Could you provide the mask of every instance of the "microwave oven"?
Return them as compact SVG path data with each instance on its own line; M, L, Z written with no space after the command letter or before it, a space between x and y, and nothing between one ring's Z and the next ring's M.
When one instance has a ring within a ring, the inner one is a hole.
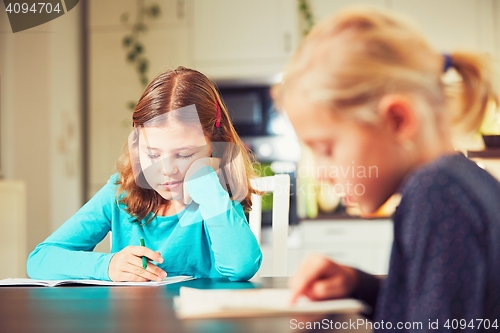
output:
M228 80L216 82L222 98L227 107L232 123L242 140L253 153L260 165L257 169L259 176L268 176L280 173L289 174L291 182L290 195L290 213L289 218L290 224L298 224L296 201L296 185L297 163L300 157L300 146L292 126L284 114L278 111L274 106L270 91L276 80L263 80ZM262 213L262 225L270 225L272 214L272 195L268 194L263 197Z
M268 136L280 134L275 122L279 121L280 115L274 107L270 93L271 81L262 80L254 81L233 80L227 81L219 81L217 84L222 97L227 107L234 127L241 137L256 136Z
M300 158L300 147L293 128L286 115L276 109L273 103L270 91L274 80L227 80L217 82L218 87L222 98L228 109L228 112L234 127L238 134L261 162L285 161L297 163Z

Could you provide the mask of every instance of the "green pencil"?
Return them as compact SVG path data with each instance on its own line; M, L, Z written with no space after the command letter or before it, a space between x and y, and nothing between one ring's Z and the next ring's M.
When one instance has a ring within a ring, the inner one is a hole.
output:
M143 268L146 269L147 269L147 260L145 256L142 256L142 260ZM141 238L140 241L140 245L144 247L145 247L145 242L143 238Z

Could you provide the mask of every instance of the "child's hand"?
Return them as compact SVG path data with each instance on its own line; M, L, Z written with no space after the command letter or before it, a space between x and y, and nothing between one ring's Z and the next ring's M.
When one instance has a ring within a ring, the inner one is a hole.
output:
M163 259L159 253L155 252L148 248L141 246L128 246L114 255L111 260L109 265L108 272L109 278L113 281L117 282L128 281L142 282L154 280L155 281L160 281L167 276L167 273L160 268L149 262L146 270L142 265L142 256L159 263L163 263Z
M347 266L340 265L321 255L315 254L306 259L300 266L296 274L290 281L290 287L292 294L291 302L292 304L301 296L305 296L312 300L320 300L325 299L340 298L349 296L357 285L358 275L355 269Z
M221 159L216 158L204 157L206 158L201 158L193 162L190 166L185 175L184 179L183 188L184 202L186 205L191 203L192 201L187 189L187 183L197 171L206 166L211 166L216 172L219 168Z

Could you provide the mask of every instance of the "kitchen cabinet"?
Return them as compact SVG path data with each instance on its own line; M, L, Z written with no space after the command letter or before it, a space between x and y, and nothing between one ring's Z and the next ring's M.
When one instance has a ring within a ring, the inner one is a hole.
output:
M192 27L192 56L195 67L215 78L248 77L269 77L283 70L289 57L297 45L298 35L297 6L295 1L283 0L255 0L251 1L217 0L195 0Z
M379 7L387 8L390 1L388 0L338 0L334 1L328 0L311 0L311 7L316 23L324 19L330 17L334 13L344 7L352 5L365 5L363 4Z
M0 279L15 277L26 277L26 263L28 252L26 221L26 190L24 182L20 181L0 181L0 263Z
M312 0L311 5L314 15L317 21L324 19L343 7L354 4L366 4L378 7L392 9L408 16L411 21L415 22L427 39L438 51L447 52L457 49L471 49L500 55L500 9L500 5L497 0L442 0L438 1L432 0L342 0L335 1L325 0Z
M122 19L122 15L127 15L129 24L135 20L137 12L137 0L108 0L104 1L98 0L89 0L88 25L94 29L109 30L123 27ZM180 28L188 26L188 14L190 10L190 0L157 0L144 2L148 6L157 3L160 7L160 15L148 24L151 28L156 29L160 27Z
M312 253L320 253L340 263L358 268L372 274L387 274L389 260L393 237L392 221L383 219L372 220L354 219L348 219L344 220L306 220L302 221L303 238L303 255L306 256Z
M493 24L494 39L495 49L497 59L500 58L500 1L493 1L493 9L492 11L494 19Z
M119 30L115 32L89 32L90 48L89 67L90 71L89 80L89 91L90 97L88 122L89 122L89 189L88 197L92 196L98 189L106 183L115 168L115 164L131 130L130 122L131 113L127 106L128 101L137 99L140 95L141 88L134 70L125 60L125 53L121 45L124 32Z
M404 1L391 1L390 8L408 15L415 21L426 37L437 50L444 52L460 49L469 49L482 51L484 52L495 53L494 40L494 17L493 9L495 0L463 0L459 1L451 0L442 0L438 1L430 0L406 0Z
M106 182L114 171L116 162L131 131L131 111L128 107L128 102L137 102L144 89L138 79L138 74L132 64L126 61L126 51L123 45L123 39L130 31L130 26L123 25L120 20L121 14L129 13L129 22L134 22L137 0L116 0L100 1L92 0L89 4L88 32L89 40L89 120L89 182L87 186L87 199L96 193ZM192 2L185 0L157 0L161 13L158 18L148 20L148 31L140 37L145 47L145 54L149 61L149 80L162 71L175 68L181 65L190 67L188 23Z
M372 274L381 275L387 274L393 238L393 224L391 219L378 219L368 220L351 218L353 219L328 219L322 220L318 219L304 220L297 226L291 226L288 242L288 252L287 256L288 275L293 275L297 270L301 262L310 255L315 253L324 255L337 262L358 268ZM263 257L262 267L260 271L260 276L270 276L272 271L272 251L271 228L262 228L262 242L261 246Z

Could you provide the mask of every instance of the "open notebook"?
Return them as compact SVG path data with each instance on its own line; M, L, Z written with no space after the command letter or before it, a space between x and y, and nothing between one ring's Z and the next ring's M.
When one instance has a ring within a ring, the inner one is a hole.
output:
M159 286L191 280L194 278L190 276L175 276L173 277L167 277L160 282L153 281L145 282L115 282L99 280L38 280L26 278L9 278L0 280L0 286L39 286L50 287L74 285L84 285L107 286Z
M357 313L367 311L365 304L355 299L345 299L321 301L310 301L304 298L299 299L295 305L290 305L289 302L291 294L289 289L250 289L234 290L236 289L205 290L185 287L181 287L179 296L174 298L176 313L179 318L211 318L234 317L246 317L275 315L300 314Z

